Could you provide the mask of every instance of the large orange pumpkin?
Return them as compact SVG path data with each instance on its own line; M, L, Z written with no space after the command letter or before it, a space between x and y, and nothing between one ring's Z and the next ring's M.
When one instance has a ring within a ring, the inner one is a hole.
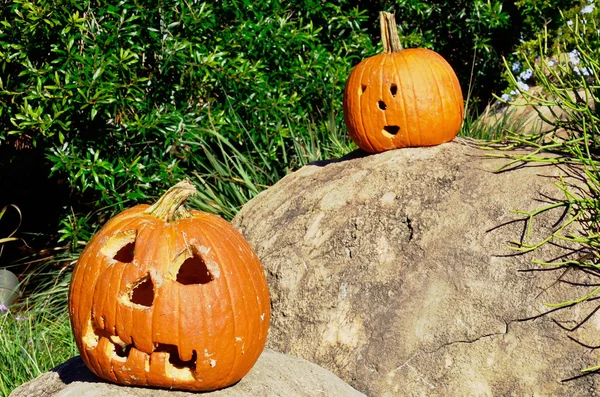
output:
M236 383L250 370L263 350L270 320L270 301L263 269L255 253L239 232L223 219L204 212L186 210L181 204L196 190L190 182L183 181L173 187L152 206L140 205L124 211L113 218L92 238L82 253L73 273L69 301L69 311L73 333L83 361L99 377L122 384L193 390L214 390Z
M361 62L352 70L345 87L343 108L346 127L353 141L362 149L369 152L376 153L398 148L436 145L452 140L458 133L463 120L464 106L460 84L453 70L443 57L433 51L421 48L413 49L402 49L399 39L393 14L381 12L380 17L384 53L369 58Z

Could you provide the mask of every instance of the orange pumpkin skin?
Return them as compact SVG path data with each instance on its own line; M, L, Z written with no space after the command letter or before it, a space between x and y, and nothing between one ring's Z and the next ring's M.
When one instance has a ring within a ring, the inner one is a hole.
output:
M97 376L112 382L128 385L150 386L199 391L215 390L236 383L251 369L264 348L270 319L270 301L263 269L255 253L243 237L226 221L214 215L192 210L189 217L168 222L147 212L149 205L139 205L121 213L109 221L91 240L82 253L72 276L69 300L69 311L73 333L83 361Z
M376 55L361 62L352 71L345 87L343 107L346 126L352 140L363 150L373 153L399 148L437 145L451 140L458 134L463 120L464 108L461 87L454 71L444 58L435 52L427 49L417 48Z

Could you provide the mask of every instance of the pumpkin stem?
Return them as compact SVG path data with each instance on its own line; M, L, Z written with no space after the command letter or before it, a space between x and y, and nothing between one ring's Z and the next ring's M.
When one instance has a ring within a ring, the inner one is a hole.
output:
M381 35L384 52L387 53L399 52L403 50L399 37L395 20L395 15L391 13L381 11L380 14L380 21Z
M196 193L196 187L187 179L185 179L170 188L152 205L143 212L153 215L167 222L171 222L185 218L189 218L192 216L189 212L183 205L187 198L188 198Z

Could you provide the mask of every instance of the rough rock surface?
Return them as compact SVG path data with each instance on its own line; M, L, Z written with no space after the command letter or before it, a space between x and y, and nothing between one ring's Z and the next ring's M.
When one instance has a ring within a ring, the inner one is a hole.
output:
M533 258L549 260L564 251L548 244L532 254L518 255L508 247L510 241L520 241L525 226L514 210L532 211L543 206L549 197L564 198L555 178L571 171L551 166L523 166L504 173L493 173L508 160L486 157L487 152L461 139L435 147L406 149L309 165L289 175L245 205L233 222L255 248L266 270L272 301L272 321L267 343L270 348L307 359L329 369L368 396L598 396L600 383L597 375L579 377L581 369L600 364L600 355L568 337L593 346L600 343L600 313L571 332L560 327L574 328L598 305L591 302L551 312L545 302L555 303L584 295L591 288L564 284L557 279L585 281L581 271L522 271L537 268L530 262ZM560 209L543 215L534 220L531 238L535 242L546 236L562 213Z
M199 395L225 397L296 397L319 396L345 397L364 396L330 372L304 360L271 351L265 350L251 371L238 383L225 389L207 393L195 393L148 388L130 387L107 383L89 371L79 356L71 359L61 365L14 390L9 397L140 397L195 396Z

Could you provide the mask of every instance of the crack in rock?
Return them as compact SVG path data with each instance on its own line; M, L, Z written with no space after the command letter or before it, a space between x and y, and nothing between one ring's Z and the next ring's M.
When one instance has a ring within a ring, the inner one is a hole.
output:
M490 333L479 336L473 339L457 340L449 342L444 343L433 350L424 352L424 354L432 354L437 352L447 347L457 344L473 344L483 339L496 337L497 336L503 336L508 334L509 330L509 325L514 322L519 320L511 320L505 323L505 327L504 331L500 332Z

